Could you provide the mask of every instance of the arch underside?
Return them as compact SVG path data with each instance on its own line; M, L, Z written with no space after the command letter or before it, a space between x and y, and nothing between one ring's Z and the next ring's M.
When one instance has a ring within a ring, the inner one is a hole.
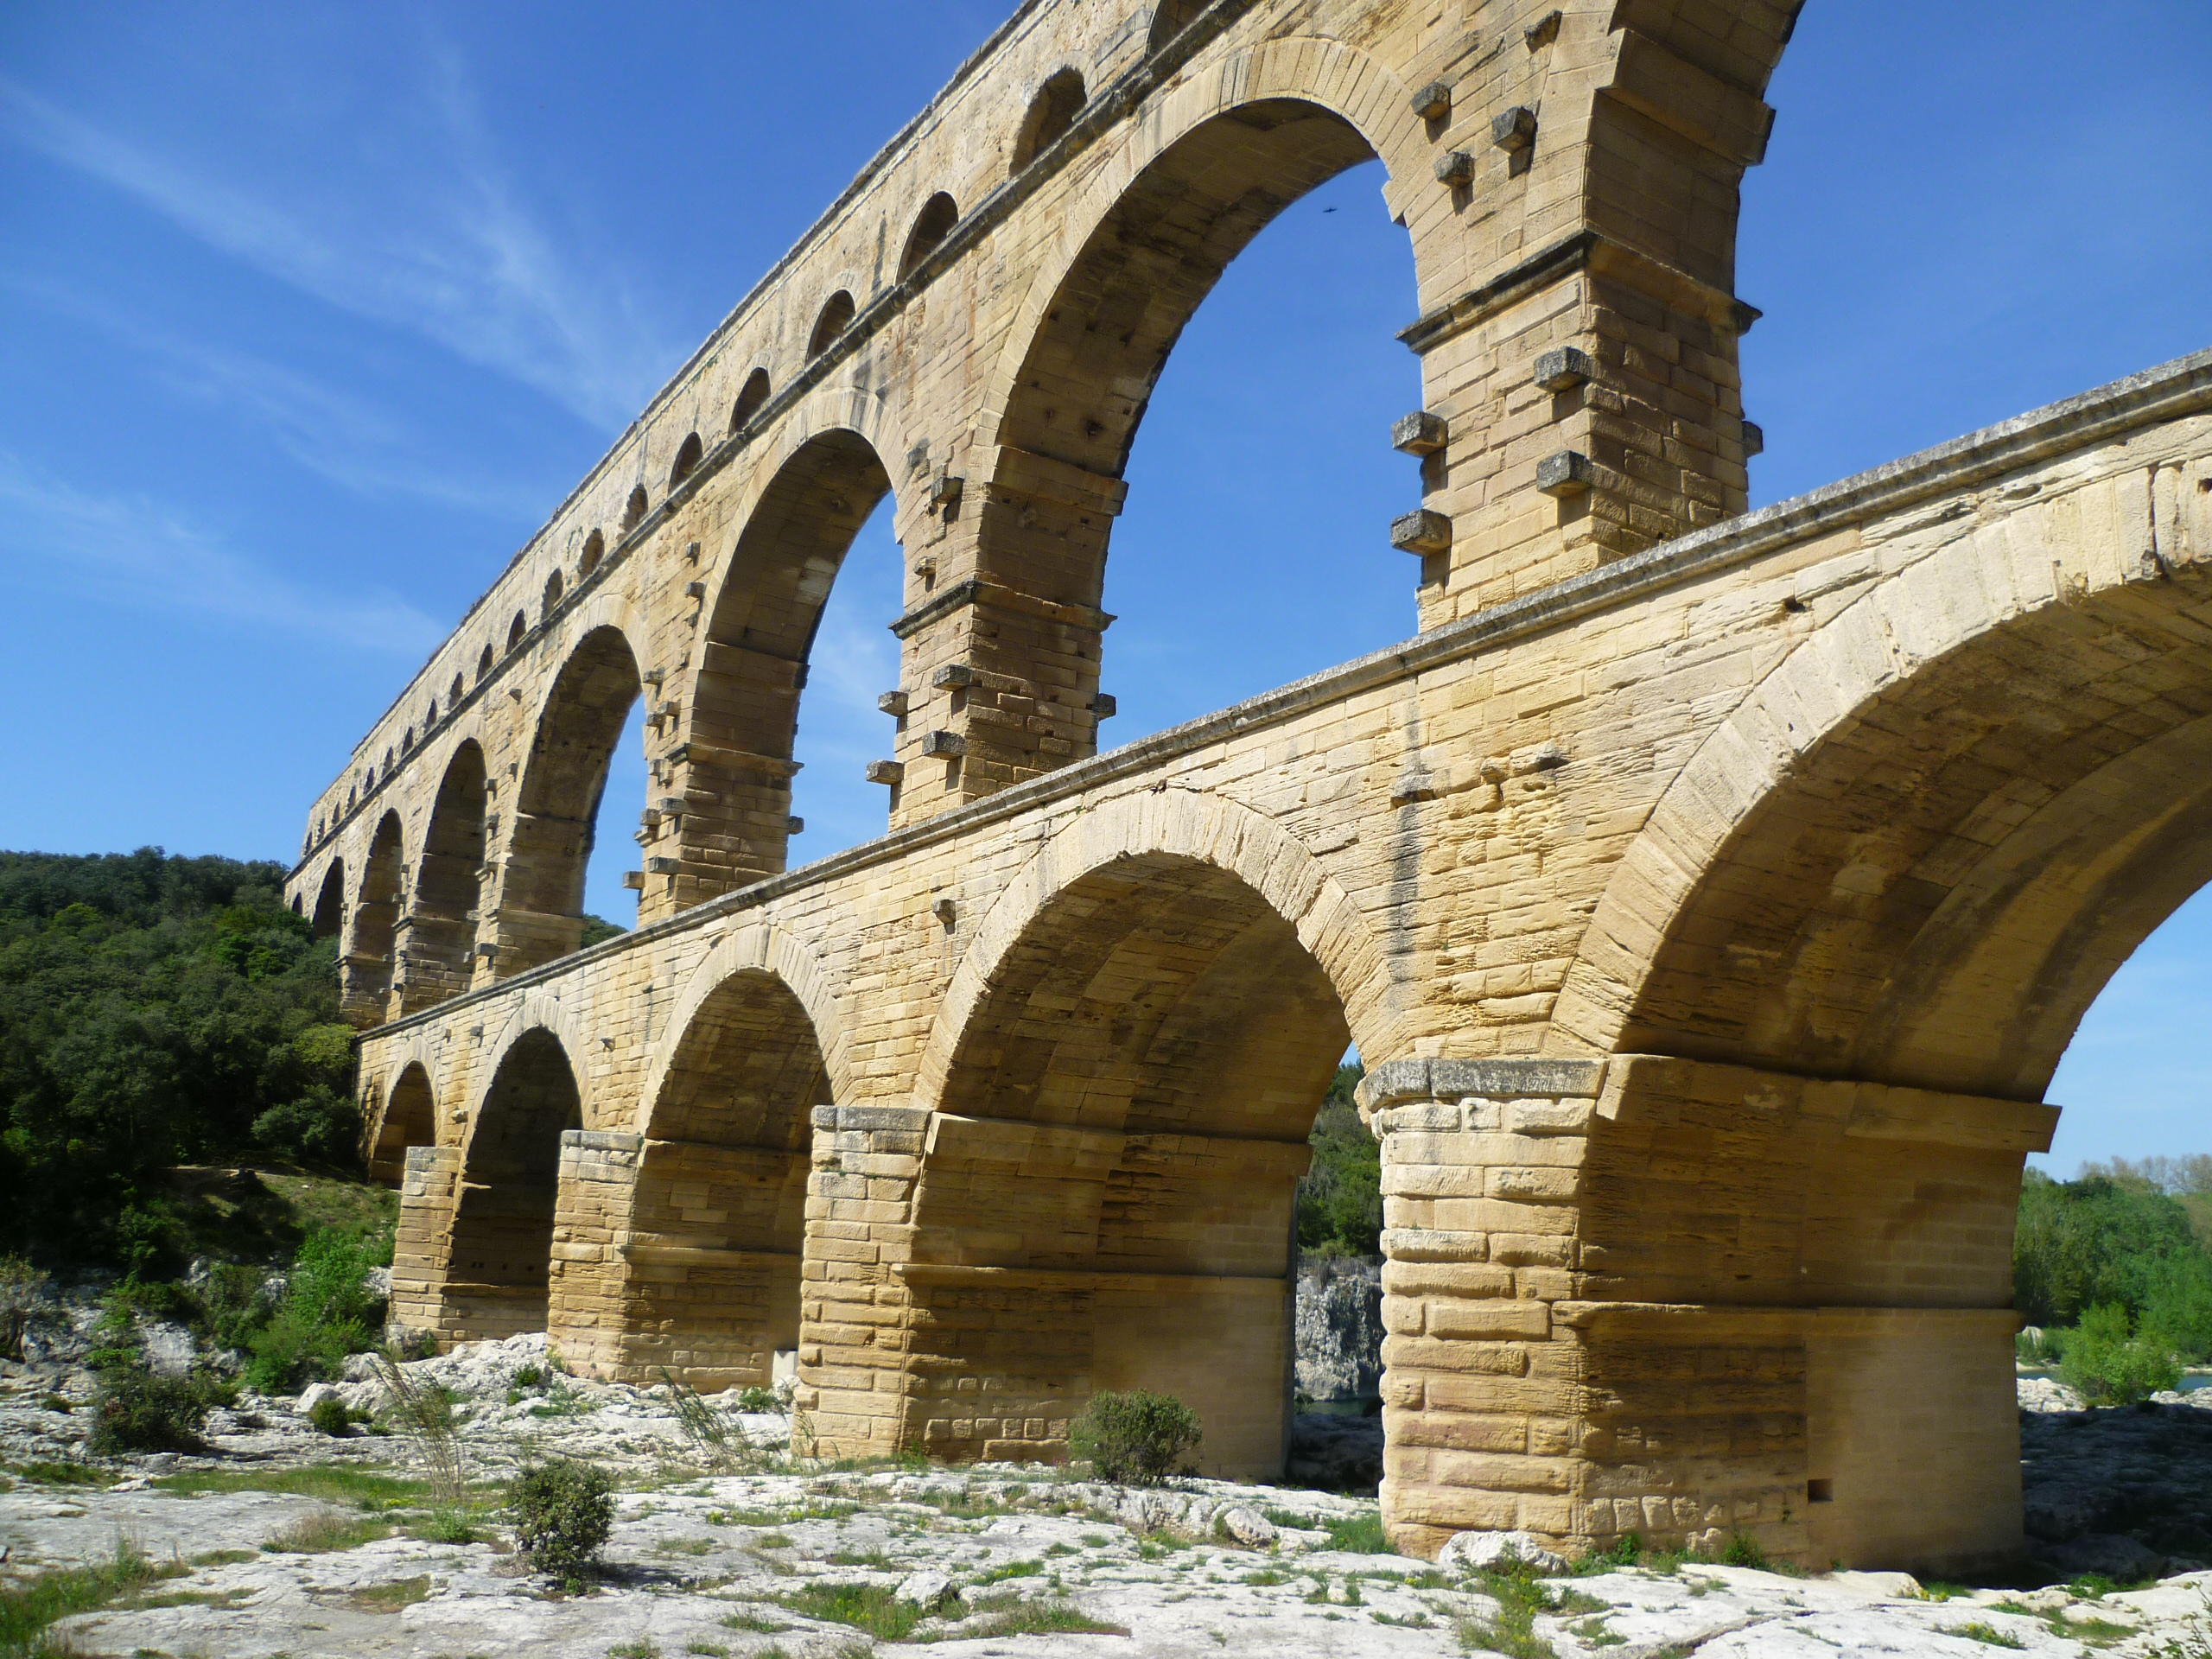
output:
M728 977L702 1000L685 1030L645 1123L634 1192L626 1211L614 1322L621 1335L601 1359L613 1376L652 1381L664 1368L702 1390L772 1382L774 1355L797 1350L811 1108L827 1100L827 1074L816 1032L798 998L771 973L744 969Z
M1094 1389L1149 1387L1177 1393L1207 1424L1200 1464L1211 1472L1279 1473L1287 1430L1294 1192L1309 1157L1305 1138L1349 1036L1338 996L1287 923L1231 874L1185 858L1153 855L1124 860L1075 880L1050 904L999 965L954 1054L916 1195L913 1291L922 1303L912 1433L940 1456L1057 1455L1067 1421ZM982 1403L962 1393L982 1371L999 1397Z
M750 515L734 550L702 640L684 730L687 741L671 776L688 807L676 824L675 907L697 902L785 868L799 703L810 658L831 588L856 535L892 487L887 472L867 438L837 429L810 439L779 468Z
M1816 747L1718 850L1674 918L1626 1011L1616 1051L1673 1053L2025 1101L2039 1100L2086 1008L2139 943L2212 875L2212 638L2202 626L2212 581L2189 574L2026 613L1929 663L1865 703Z
M466 991L472 982L480 873L486 860L485 810L486 774L482 749L472 740L456 747L435 801L400 948L403 968L402 1012L413 1012Z
M404 878L403 834L398 815L392 811L381 819L363 866L359 891L350 912L350 938L340 966L341 1007L348 1020L365 1027L382 1023L387 1017L393 971L393 950Z
M480 1109L465 1153L450 1237L441 1333L452 1340L494 1340L547 1329L549 1274L564 1133L582 1128L581 1101L574 1071L558 1039L539 1027L523 1033L504 1056Z
M346 913L345 873L342 860L332 859L318 889L311 921L313 935L317 939L339 938L343 931Z
M368 1161L371 1179L396 1187L404 1179L408 1148L435 1144L435 1098L428 1072L419 1062L406 1065L388 1096Z
M522 780L508 846L499 914L498 976L506 977L575 950L582 939L584 887L599 810L615 746L642 686L641 672L628 640L618 627L594 628L582 639L562 669L538 723Z

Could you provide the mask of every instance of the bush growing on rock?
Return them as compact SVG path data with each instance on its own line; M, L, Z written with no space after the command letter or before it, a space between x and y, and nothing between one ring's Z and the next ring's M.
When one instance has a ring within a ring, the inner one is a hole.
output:
M354 1414L342 1399L332 1394L316 1401L308 1412L308 1419L312 1427L327 1436L341 1437L346 1434L355 1419Z
M576 1461L563 1459L524 1469L509 1488L509 1507L518 1546L534 1567L570 1587L582 1584L612 1533L613 1516L611 1481L601 1469Z
M94 1421L89 1445L94 1453L106 1457L130 1452L194 1450L201 1445L199 1432L205 1425L210 1409L207 1391L191 1380L161 1376L140 1364L115 1364L102 1371L93 1406Z
M338 1376L347 1356L372 1348L380 1302L366 1288L367 1270L389 1263L390 1241L358 1238L331 1230L318 1230L301 1246L279 1304L265 1325L247 1338L251 1357L247 1369L247 1380L261 1392L283 1393L305 1382Z
M2156 1331L2132 1331L2126 1309L2109 1303L2084 1309L2078 1327L2069 1335L2059 1370L2061 1380L2091 1405L2128 1405L2143 1400L2154 1393L2176 1387L2181 1369L2170 1344Z
M1134 1389L1127 1392L1103 1391L1094 1395L1086 1411L1069 1426L1070 1454L1092 1464L1101 1479L1134 1485L1155 1485L1179 1471L1184 1457L1199 1446L1203 1433L1198 1416L1173 1395Z

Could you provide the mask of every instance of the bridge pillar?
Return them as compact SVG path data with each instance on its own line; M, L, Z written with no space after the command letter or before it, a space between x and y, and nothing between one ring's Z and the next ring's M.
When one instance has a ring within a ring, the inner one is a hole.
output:
M406 1149L391 1274L392 1287L388 1304L388 1324L397 1331L442 1332L444 1326L444 1290L449 1269L452 1221L459 1194L461 1151L456 1147L417 1144Z
M547 1344L573 1367L592 1376L609 1376L619 1357L622 1331L621 1261L618 1243L632 1207L644 1138L634 1134L565 1129L561 1135L556 1207L548 1274Z
M2024 1154L2047 1148L2055 1108L1647 1056L1601 1060L1406 1061L1377 1065L1361 1090L1384 1160L1385 1522L1402 1546L1430 1554L1458 1529L1523 1528L1580 1552L1637 1535L1649 1546L1713 1548L1748 1533L1770 1557L1805 1564L1957 1568L2017 1554L2022 1541L2016 1418L2012 1405L2011 1236Z
M894 1452L905 1432L908 1395L921 1386L910 1374L911 1295L893 1268L911 1257L915 1190L921 1173L929 1112L891 1105L816 1107L812 1114L812 1150L806 1198L796 1408L810 1414L822 1455L836 1457Z

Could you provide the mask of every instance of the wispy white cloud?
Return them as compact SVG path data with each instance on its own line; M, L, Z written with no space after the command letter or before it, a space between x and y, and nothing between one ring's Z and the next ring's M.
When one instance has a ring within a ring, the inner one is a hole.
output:
M0 453L0 581L10 586L89 591L126 603L311 638L360 649L419 657L444 636L445 629L405 601L387 593L344 596L321 593L260 567L227 548L219 535L194 524L175 508L139 495L91 495L3 451Z
M54 313L92 326L127 345L149 364L157 378L181 397L238 410L258 423L280 450L302 467L357 493L373 498L408 497L488 514L527 519L543 509L543 493L511 479L472 479L454 474L442 458L425 454L421 435L406 420L376 403L282 364L154 328L80 294L0 274L0 285Z
M400 180L362 180L355 188L323 188L306 199L281 201L87 121L6 77L0 77L0 132L54 161L130 194L207 245L345 311L416 332L466 360L512 376L597 426L626 422L682 355L681 347L642 312L619 274L603 269L588 279L524 205L478 119L463 68L454 53L433 49L421 99L426 115L410 132L429 139L434 151ZM404 212L385 211L394 199L404 199Z

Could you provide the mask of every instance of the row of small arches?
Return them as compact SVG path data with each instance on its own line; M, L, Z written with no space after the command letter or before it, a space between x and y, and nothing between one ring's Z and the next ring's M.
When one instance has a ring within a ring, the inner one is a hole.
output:
M1087 101L1087 88L1080 72L1065 67L1048 78L1033 98L1016 131L1010 170L1020 173L1068 131ZM897 280L908 280L960 221L960 210L952 195L940 190L924 202L901 252ZM840 288L825 301L809 338L805 359L810 363L836 344L858 315L851 291ZM773 387L766 369L757 367L748 375L732 406L728 430L734 435L741 431L769 401ZM1207 0L1173 0L1154 10L1148 49L1155 53L1203 11ZM475 677L480 686L503 655L512 653L531 631L526 614L518 609L510 621L503 654L487 643L479 654ZM671 464L667 486L671 492L686 482L704 459L704 443L696 430L685 435ZM604 531L594 527L585 538L575 578L581 584L604 560L607 544ZM649 494L642 482L627 497L620 533L626 537L650 512ZM394 756L387 750L381 768L372 765L346 798L346 812L394 770ZM557 569L545 580L540 620L549 620L565 595L567 581ZM462 675L456 672L448 689L448 710L457 708L467 694ZM439 706L435 697L427 709L422 729L425 736L437 723ZM402 739L401 754L412 751L416 729L410 727ZM319 844L327 825L318 820L312 840Z

